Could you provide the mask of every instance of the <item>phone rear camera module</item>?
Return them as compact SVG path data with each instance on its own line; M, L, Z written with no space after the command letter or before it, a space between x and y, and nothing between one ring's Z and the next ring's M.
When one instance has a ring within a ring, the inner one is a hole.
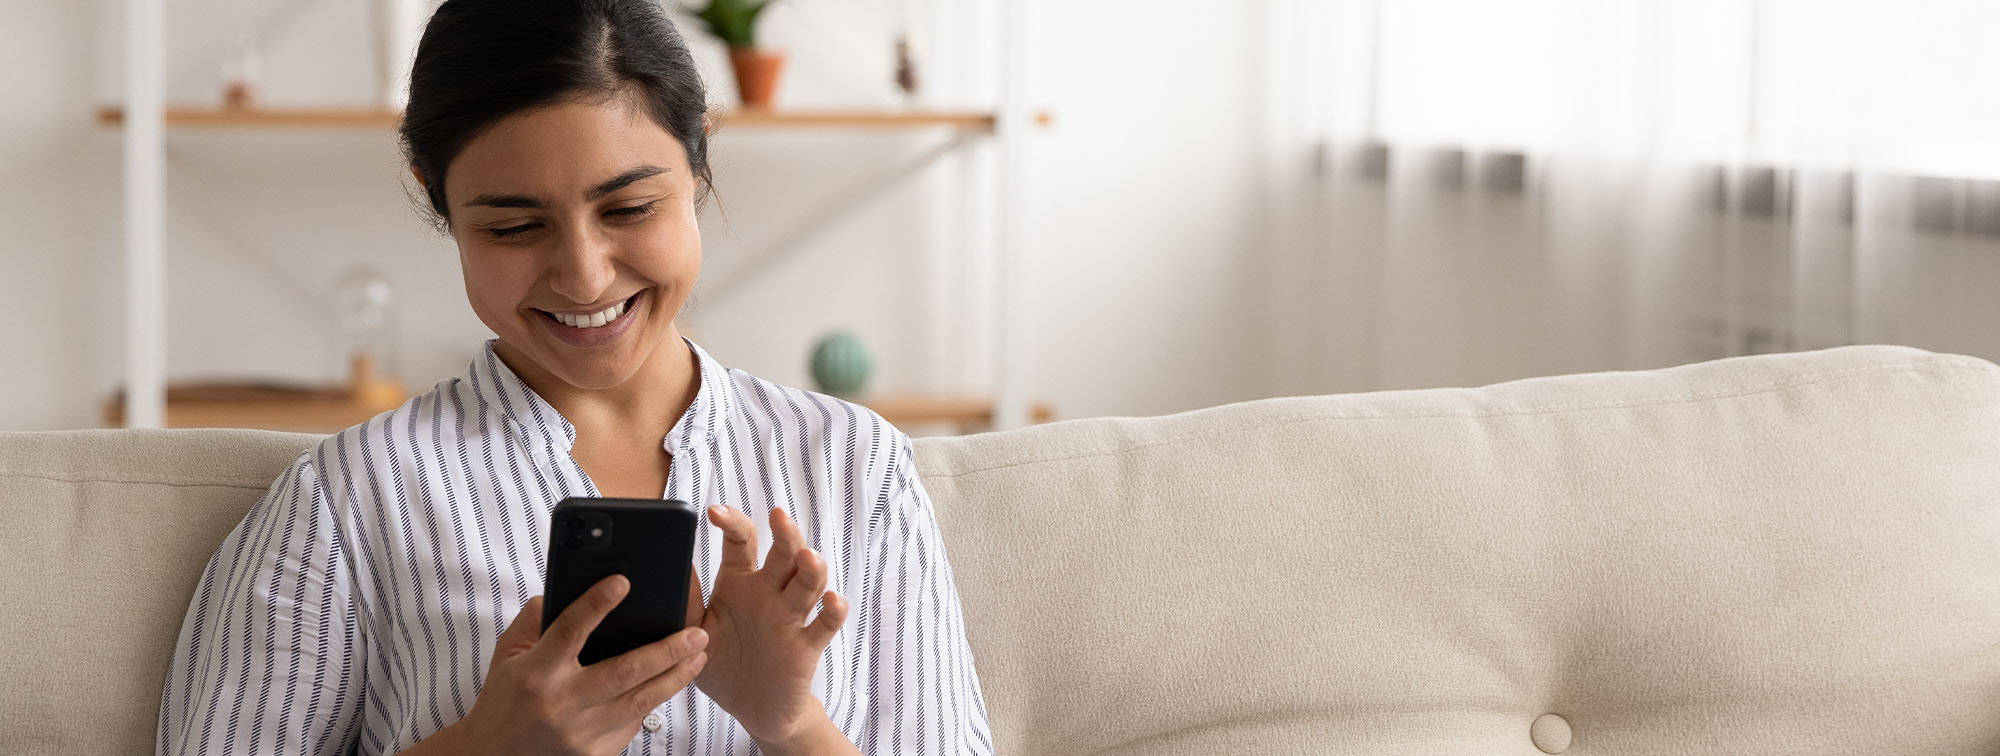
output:
M566 528L573 531L581 530L585 525L585 519L579 515L572 515L566 519L565 524Z
M563 544L566 548L573 549L582 548L585 544L584 537L580 534L572 533L565 536L562 540Z

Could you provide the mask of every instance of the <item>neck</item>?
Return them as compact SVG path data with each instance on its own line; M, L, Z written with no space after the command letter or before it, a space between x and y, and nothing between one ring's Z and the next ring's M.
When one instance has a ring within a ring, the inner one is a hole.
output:
M691 405L701 386L697 357L675 328L670 330L633 375L617 386L593 389L575 387L522 356L503 341L496 344L495 353L537 394L550 404L577 432L579 440L613 437L650 437L656 441L664 437Z

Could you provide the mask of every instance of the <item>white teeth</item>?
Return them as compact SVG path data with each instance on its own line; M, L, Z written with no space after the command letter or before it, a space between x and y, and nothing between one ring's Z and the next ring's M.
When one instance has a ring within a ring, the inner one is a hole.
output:
M622 301L600 312L587 315L573 315L554 313L550 313L557 321L565 325L576 328L593 328L600 327L618 319L626 311L626 302Z

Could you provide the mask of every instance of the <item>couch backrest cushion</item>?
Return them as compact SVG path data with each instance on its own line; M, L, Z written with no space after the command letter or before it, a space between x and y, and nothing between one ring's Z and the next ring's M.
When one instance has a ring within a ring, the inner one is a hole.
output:
M1605 754L1992 754L2000 747L2000 370L1983 361L1888 347L1735 359L1658 371L1542 378L1488 387L1257 401L1161 418L1088 420L918 444L921 477L937 504L998 744L1011 754L1530 754L1552 749Z
M1214 753L1526 754L1568 729L1573 753L1992 754L2000 741L2000 464L2000 370L1982 360L1872 347L1734 360L1653 372L1544 378L1490 387L1262 401L1161 418L1087 420L974 437L918 441L919 468L939 510L996 736L1005 754ZM0 669L0 750L27 753L149 753L164 668L195 582L213 549L312 436L242 431L0 433Z
M316 436L250 431L184 430L180 431L84 431L49 433L0 433L0 610L0 666L7 682L0 686L0 752L27 754L151 754L163 679L195 584L216 547L278 475Z

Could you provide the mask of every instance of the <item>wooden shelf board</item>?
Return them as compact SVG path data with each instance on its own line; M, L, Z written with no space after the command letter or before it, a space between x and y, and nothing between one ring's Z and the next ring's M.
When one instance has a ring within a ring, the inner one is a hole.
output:
M730 111L714 111L711 116L719 129L732 126L776 128L789 127L893 128L928 127L946 127L980 131L991 131L997 119L990 113L963 111L828 110L795 110L742 109Z
M371 403L338 399L308 399L286 400L271 399L238 401L206 400L167 401L165 425L170 428L249 428L303 432L332 432L358 424L401 403ZM104 414L108 426L122 425L122 406L114 401L105 405Z
M345 429L401 404L401 400L360 401L331 396L306 398L271 398L230 400L210 398L169 398L166 408L166 426L172 428L228 427L325 433ZM991 427L995 408L990 398L968 395L964 396L892 396L864 398L858 402L880 414L891 423L899 426L926 423L952 424L963 430ZM115 399L104 404L103 413L108 426L122 425L122 405ZM1047 405L1039 402L1030 408L1030 418L1037 423L1053 420L1053 413Z
M169 127L393 127L399 122L400 113L383 109L360 107L271 108L235 109L171 106L164 110L164 122ZM97 111L97 120L104 125L123 125L125 111L119 106L103 106Z
M847 109L793 110L750 110L713 110L716 127L772 129L789 128L825 128L898 129L940 127L986 132L994 130L997 119L993 113L973 111L910 111ZM401 112L369 107L256 108L232 109L209 107L169 106L164 113L165 124L171 128L252 128L275 127L331 128L361 127L394 128L400 123ZM104 125L122 125L125 116L121 106L104 106L97 111L97 120ZM1051 117L1045 112L1034 115L1038 126L1050 123Z
M988 397L967 395L963 396L913 396L860 398L858 402L881 415L893 425L922 423L948 423L962 426L991 426L994 416L994 402ZM1037 423L1047 422L1053 419L1053 412L1046 403L1035 403L1029 407L1030 420Z

